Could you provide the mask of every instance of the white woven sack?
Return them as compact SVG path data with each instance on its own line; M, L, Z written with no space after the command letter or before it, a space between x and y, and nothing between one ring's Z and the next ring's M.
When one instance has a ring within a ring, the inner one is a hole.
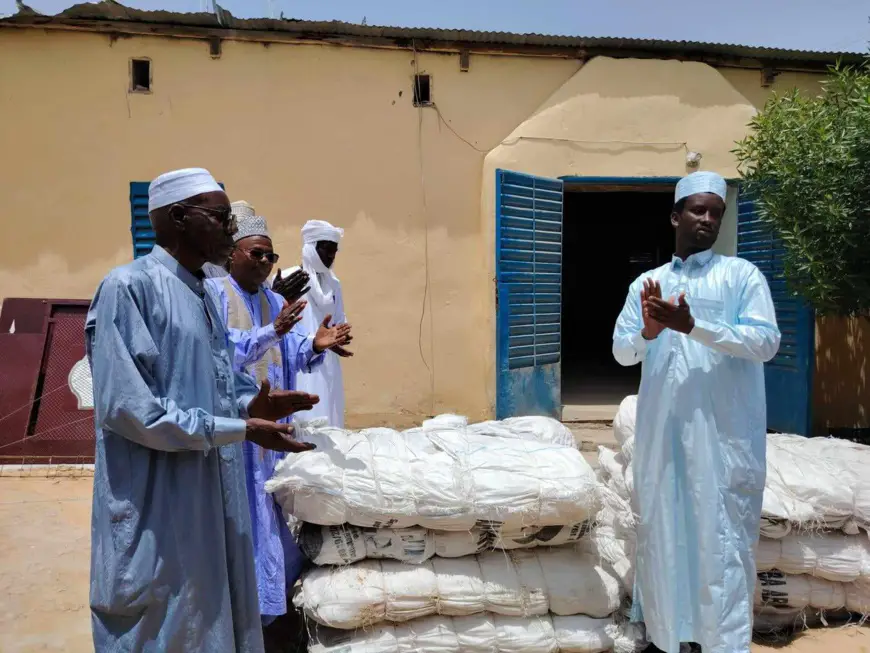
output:
M852 536L837 531L817 534L792 534L780 539L761 538L756 559L758 571L778 570L791 575L806 574L835 582L848 583L863 577L870 579L870 540L864 535Z
M624 446L627 441L635 437L636 427L637 404L638 400L637 395L628 395L620 404L613 422L614 437L620 446Z
M769 539L780 539L789 535L792 531L792 524L781 519L762 514L760 525L760 535Z
M866 529L870 526L870 474L865 473L870 467L870 447L832 438L808 438L792 435L770 434L767 440L767 482L765 487L761 531L766 538L783 538L794 530L841 529L848 534L857 534L859 527ZM636 425L637 397L633 395L622 400L614 421L614 435L621 446L624 459L629 465L632 460ZM625 474L626 486L631 489L630 474Z
M805 438L801 436L772 434L768 436L767 457L767 479L764 496L763 513L769 523L786 522L808 528L843 528L847 533L856 534L858 525L865 528L870 524L870 475L866 471L870 466L870 447L832 438ZM769 530L764 534L777 535Z
M617 515L612 508L605 508L599 512L596 528L592 530L589 537L584 539L577 547L599 557L608 564L613 572L620 581L624 594L630 597L633 593L636 549L636 531L631 521L631 515Z
M435 555L451 558L466 556L491 550L510 550L562 546L580 541L590 530L590 522L560 526L532 527L516 530L495 529L486 527L477 527L469 531L433 531L435 543L434 547Z
M345 567L317 567L305 576L294 601L311 618L323 625L343 629L366 627L383 621L402 622L434 614L464 616L485 612L521 617L540 616L551 612L558 615L584 614L601 618L612 614L620 605L620 583L611 570L594 555L563 547L535 551L495 552L453 559L435 557L420 565L408 565L393 561L366 560Z
M851 583L836 583L806 575L788 575L777 571L759 573L754 596L755 605L782 609L791 608L801 609L810 608L827 611L836 611L845 609L851 612L862 614L870 614L870 583L861 580Z
M398 625L380 624L370 629L353 631L341 631L319 628L309 646L309 653L482 653L601 653L612 650L618 653L639 653L646 645L641 631L632 625L622 626L615 624L611 618L597 619L584 616L546 616L527 618L484 614L465 617L429 617Z
M630 496L633 496L633 466L630 460L624 472L624 476L626 488Z
M508 529L581 523L592 518L599 508L599 487L593 471L577 449L519 439L477 435L449 429L401 433L388 429L370 429L356 433L327 428L302 429L300 439L317 444L317 450L285 458L278 465L274 476L266 485L286 512L305 522L327 525L351 524L377 528L402 528L417 525L439 530L470 530L481 522L497 522Z
M584 523L565 526L535 527L505 532L497 528L476 527L470 531L434 531L419 527L399 529L368 529L346 524L338 526L322 526L306 524L296 539L305 554L315 565L334 565L349 564L366 558L399 560L411 564L420 564L435 555L443 557L461 557L492 550L509 550L547 546L559 546L576 542L589 532L590 523Z
M598 446L599 477L602 482L619 496L629 502L631 498L631 492L627 483L626 470L628 466L621 452L616 452L606 447Z

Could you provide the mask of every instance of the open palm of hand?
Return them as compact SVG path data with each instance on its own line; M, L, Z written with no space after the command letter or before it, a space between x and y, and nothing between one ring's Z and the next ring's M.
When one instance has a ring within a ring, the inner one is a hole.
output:
M351 342L353 338L351 334L351 325L345 323L333 326L330 326L332 316L328 314L319 327L315 335L314 344L315 351L319 353L331 349L336 350L340 349L347 353L343 348Z
M253 400L248 404L248 413L250 418L255 418L274 422L289 416L296 412L310 410L315 404L319 403L319 397L304 392L279 390L272 392L269 381L265 380L262 384L259 392Z
M642 335L645 340L654 340L665 329L665 325L658 322L650 315L650 305L652 298L662 299L662 293L660 283L647 278L641 291L641 301L643 321L643 326Z

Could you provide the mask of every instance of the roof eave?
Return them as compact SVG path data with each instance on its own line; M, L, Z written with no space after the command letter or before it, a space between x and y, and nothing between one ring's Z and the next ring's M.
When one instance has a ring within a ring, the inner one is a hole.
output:
M202 39L220 39L281 43L311 43L438 52L460 52L586 59L596 56L609 56L617 58L664 58L708 63L712 65L817 72L823 72L838 60L848 64L862 63L863 54L795 51L734 45L630 39L546 36L415 28L379 27L332 22L293 21L269 19L236 19L227 13L223 14L223 24L212 14L181 14L132 10L115 3L104 2L97 5L79 5L55 16L45 16L23 13L0 20L0 27L85 31L118 35L140 35ZM107 7L117 9L117 17L101 16L100 9Z

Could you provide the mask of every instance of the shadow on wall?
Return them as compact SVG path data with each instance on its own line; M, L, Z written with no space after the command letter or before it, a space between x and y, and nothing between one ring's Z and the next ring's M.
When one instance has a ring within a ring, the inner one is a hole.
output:
M814 386L814 435L828 435L832 430L847 429L870 429L870 371L867 366L870 353L870 318L817 317L816 324L816 366Z

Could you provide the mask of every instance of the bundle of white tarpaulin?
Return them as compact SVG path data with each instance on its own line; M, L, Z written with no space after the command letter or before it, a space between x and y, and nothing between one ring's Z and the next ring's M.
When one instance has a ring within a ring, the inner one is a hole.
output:
M317 449L300 456L291 456L282 461L266 487L300 521L324 525L350 524L370 528L400 528L414 526L453 531L469 530L482 523L497 523L512 530L529 526L560 526L594 519L599 506L596 476L576 448L524 439L490 436L459 427L441 425L401 433L384 427L353 432L330 428L299 429L303 440L317 444Z
M530 417L470 425L460 416L443 415L405 432L382 428L354 432L310 425L298 429L299 438L317 445L316 450L284 459L266 486L298 526L297 538L304 552L317 566L303 576L293 601L317 626L309 651L383 653L427 651L634 652L645 648L642 628L628 624L620 610L626 593L624 553L595 523L619 498L602 485L576 446L571 431L553 419Z
M612 619L598 619L582 615L568 616L544 616L535 618L511 617L489 614L464 617L428 617L401 624L381 624L362 631L347 631L317 628L309 652L314 653L414 653L423 652L454 653L593 653L612 651L619 653L635 653L642 645L642 634L636 626L617 626Z
M756 630L765 630L825 621L825 614L852 613L863 615L870 613L870 491L870 447L836 439L769 434L767 446L767 477L763 501L761 532L756 558L759 575L755 593ZM599 450L600 478L604 484L629 502L631 498L631 457L633 453L637 398L633 396L623 400L614 422L614 434L620 446L620 451Z

